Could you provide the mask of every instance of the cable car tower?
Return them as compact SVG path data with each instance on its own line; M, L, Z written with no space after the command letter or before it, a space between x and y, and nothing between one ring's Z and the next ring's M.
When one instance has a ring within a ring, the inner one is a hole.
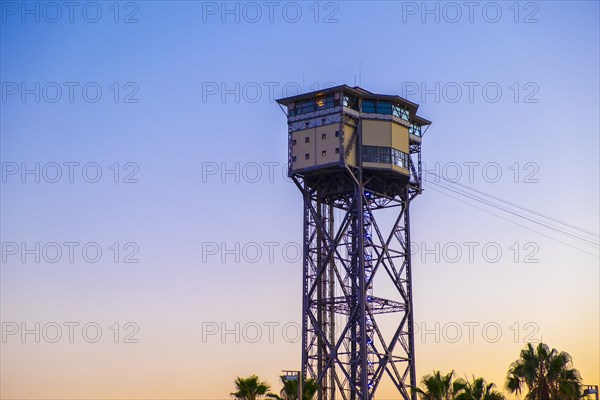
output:
M344 85L277 100L285 108L288 122L288 174L303 194L303 256L302 373L304 377L315 379L319 387L317 400L373 400L380 383L388 379L404 400L417 398L409 386L416 386L411 275L409 208L411 202L421 191L421 147L422 135L431 122L416 115L418 105L398 96L375 94L360 88Z

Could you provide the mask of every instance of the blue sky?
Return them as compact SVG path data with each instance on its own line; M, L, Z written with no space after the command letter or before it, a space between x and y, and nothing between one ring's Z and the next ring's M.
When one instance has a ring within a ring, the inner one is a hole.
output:
M26 3L40 14L22 14L22 2L2 2L0 76L1 80L2 237L1 300L2 321L27 325L73 322L100 324L104 335L96 344L84 340L32 343L32 336L10 335L2 346L2 396L13 398L127 397L132 398L228 398L234 376L257 372L276 387L278 371L299 365L300 342L289 343L278 330L272 343L263 336L257 343L216 335L201 340L208 322L234 329L237 324L275 322L281 325L300 322L301 262L291 255L301 238L301 197L294 185L284 178L287 149L287 120L273 99L334 84L359 84L373 92L402 95L419 104L419 114L434 122L424 138L423 155L426 168L449 177L458 164L459 182L596 233L599 229L599 6L597 2L477 2L471 21L463 3L379 2L275 2L272 19L264 3L164 2L79 3L70 22L64 5L59 19L45 3ZM527 333L573 355L586 381L600 382L598 248L521 221L540 235L441 194L426 184L424 194L412 204L413 242L433 248L476 241L480 247L497 243L504 255L494 263L476 251L473 263L464 254L456 263L417 253L414 274L416 320L428 328L453 322L497 323L504 332L496 344L477 336L475 341L417 340L418 376L439 369L481 375L501 386L509 363L516 358ZM40 245L40 262L13 250L10 243ZM122 343L127 321L137 324L139 343ZM80 251L86 244L103 252L98 262L90 262ZM77 242L73 263L69 261L64 242ZM35 91L38 82L39 103L31 93L22 98L22 85ZM23 167L34 170L38 162L40 178L21 174ZM63 254L52 264L53 253L52 243L58 243ZM221 250L237 246L239 261ZM120 322L118 344L113 341L113 323ZM206 254L207 245L217 243L218 254ZM470 181L465 163L477 163ZM253 244L258 242L261 256L254 262ZM272 260L266 243L278 243ZM51 184L58 164L62 178ZM98 22L92 23L95 9L102 10ZM68 181L69 164L74 168L73 182ZM532 251L536 263L523 262ZM98 86L103 94L93 103Z

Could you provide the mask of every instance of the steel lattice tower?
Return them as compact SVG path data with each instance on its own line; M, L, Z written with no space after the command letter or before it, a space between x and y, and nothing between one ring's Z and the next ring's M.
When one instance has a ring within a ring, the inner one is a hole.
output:
M360 88L343 85L319 91L278 100L279 104L286 107L288 122L288 173L303 195L303 302L302 371L305 377L315 379L319 385L318 400L372 400L381 381L388 378L404 400L414 398L409 386L416 386L413 329L409 211L411 202L421 191L421 142L423 130L430 122L416 115L417 105L397 96L375 94ZM385 298L376 295L375 286L385 293Z

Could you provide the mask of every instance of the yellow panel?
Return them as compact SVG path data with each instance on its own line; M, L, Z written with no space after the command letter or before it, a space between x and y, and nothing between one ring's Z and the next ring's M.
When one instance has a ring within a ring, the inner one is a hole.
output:
M367 168L371 168L384 169L391 170L392 168L392 164L380 163L367 162L363 162L363 167Z
M396 172L401 173L405 175L409 175L409 171L406 169L393 164L383 163L363 162L363 167L366 168L373 168L383 170L390 170Z
M339 128L338 122L333 124L323 125L316 128L315 142L316 150L316 164L326 164L334 162L339 162L340 157L339 153L336 153L336 149L340 147L340 137L335 135Z
M395 123L392 123L392 147L405 153L409 153L409 145L408 128Z
M394 171L402 173L406 175L409 175L409 170L396 165L392 165L392 168Z
M296 140L296 145L292 146L292 156L296 156L296 162L293 162L293 170L314 166L316 161L315 152L315 127L303 130L292 132L292 138ZM309 137L309 143L305 141L306 137ZM306 154L309 154L309 160L305 158Z
M392 146L392 121L367 120L362 120L362 135L363 145L390 147Z

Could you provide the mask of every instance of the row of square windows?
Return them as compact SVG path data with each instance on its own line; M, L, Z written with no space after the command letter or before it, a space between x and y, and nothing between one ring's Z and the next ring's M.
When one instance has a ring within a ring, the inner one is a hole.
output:
M409 164L409 155L393 148L374 146L364 146L363 155L363 161L381 163L392 163L405 168L408 168ZM321 153L322 157L326 157L328 152L324 149ZM305 155L305 160L309 160L311 155L307 152ZM335 149L335 154L340 154L340 149L339 147ZM297 160L297 156L293 156L291 161L296 162Z
M409 131L409 133L414 134L418 136L421 136L421 130L419 126L416 126L411 124ZM322 140L326 140L328 134L324 133L321 136ZM310 141L310 137L306 135L305 139L305 143L309 143ZM336 131L335 133L335 137L339 137L340 131ZM297 144L297 140L293 138L293 143L291 143L295 146Z
M419 136L421 136L421 126L417 125L411 123L409 129L409 133ZM408 120L408 111L403 110L397 115L395 111L393 114L405 120ZM310 121L309 121L305 123L306 128L310 128ZM321 121L323 126L324 124L325 126L326 120L324 117ZM336 138L339 134L339 131L337 132L336 133Z
M311 121L307 121L306 123L305 121L305 127L308 128L311 126ZM321 125L325 125L327 124L326 122L326 118L322 118L321 121ZM317 125L318 127L318 124Z
M327 136L326 132L321 135L322 140L326 140ZM305 139L305 143L309 143L310 141L310 136L306 136ZM297 143L297 139L293 139L292 144L294 147ZM339 131L336 131L335 133L335 137L339 137Z
M321 153L322 157L326 157L327 155L327 151L325 150L324 149ZM305 160L309 160L310 159L310 155L311 154L307 153L305 155ZM340 152L340 148L336 148L335 150L335 154L339 154ZM297 160L297 156L293 156L292 158L292 162L296 162Z

